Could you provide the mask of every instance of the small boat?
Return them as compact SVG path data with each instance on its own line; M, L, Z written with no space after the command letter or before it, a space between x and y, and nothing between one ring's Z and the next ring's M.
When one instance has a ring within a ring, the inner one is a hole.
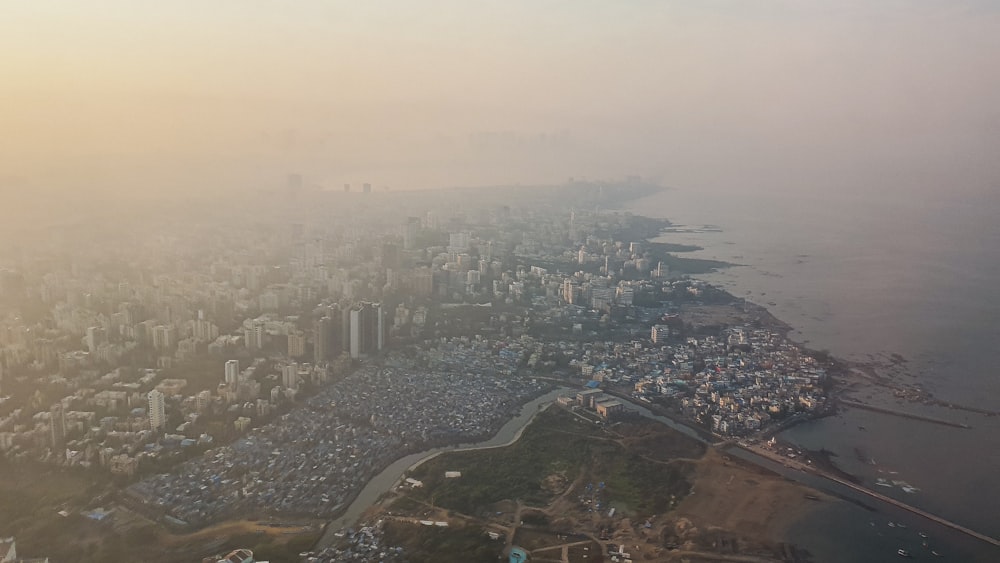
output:
M889 523L888 521L888 526L895 529L896 525L894 522L890 521Z
M897 527L899 528L906 529L907 527L905 524L901 523L897 523Z
M908 558L912 555L907 551L903 549L899 549L898 548L897 553L899 556Z
M931 552L933 556L941 557L942 555L942 554L934 550L931 551Z
M927 539L928 537L928 535L926 533L922 532L918 532L918 535L922 538Z

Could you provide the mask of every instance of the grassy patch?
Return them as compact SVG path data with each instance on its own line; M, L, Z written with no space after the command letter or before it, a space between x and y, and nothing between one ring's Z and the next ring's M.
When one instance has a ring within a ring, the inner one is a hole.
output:
M600 430L583 422L562 409L552 408L540 414L518 441L510 447L444 454L423 464L412 473L414 477L424 482L425 487L413 493L419 498L435 505L460 511L469 514L478 514L495 502L506 499L517 499L534 506L544 506L554 495L542 486L546 476L560 472L569 482L576 478L579 467L589 455L592 439ZM444 479L444 471L461 470L462 478Z
M687 477L692 471L692 467L686 463L671 464L667 465L650 461L635 454L616 456L607 467L606 483L607 505L643 516L664 513L671 509L677 501L689 493L690 487Z
M491 540L482 527L474 526L439 528L401 522L386 522L384 530L387 545L403 547L407 558L410 562L462 563L495 562L504 546L502 540Z
M687 479L693 469L688 462L663 463L669 453L674 457L699 457L705 452L702 446L662 425L640 421L618 426L611 433L560 408L550 408L539 416L526 430L519 441L507 448L448 453L428 461L413 472L413 477L424 482L424 487L409 493L416 499L441 507L476 516L491 515L502 500L519 500L527 506L544 507L560 493L551 483L572 483L583 469L586 481L594 485L602 482L606 485L601 492L602 512L613 506L618 510L646 516L666 512L691 489ZM644 449L648 444L664 448L664 452L650 459L651 452ZM444 477L445 471L462 471L462 477L450 480Z
M696 459L701 457L706 452L706 446L698 441L686 437L657 422L646 419L639 419L614 426L614 432L623 437L623 442L629 450L640 453L644 456L657 461L667 461L679 458Z

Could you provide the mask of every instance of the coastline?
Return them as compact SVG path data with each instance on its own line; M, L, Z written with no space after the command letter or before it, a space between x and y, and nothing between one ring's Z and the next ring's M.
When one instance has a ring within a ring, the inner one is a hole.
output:
M883 253L872 253L870 258L850 263L844 274L832 275L818 260L836 260L828 247L815 245L831 230L802 230L803 244L781 245L780 236L808 227L802 220L787 221L781 233L767 232L759 222L744 221L734 205L714 211L695 192L686 197L654 198L625 206L637 213L649 212L697 224L698 217L707 215L732 231L727 235L684 234L682 229L665 231L657 240L703 246L707 250L697 255L744 258L748 265L740 271L721 268L710 274L691 276L728 289L731 296L752 295L774 307L770 315L791 321L788 338L804 350L827 354L826 345L836 350L828 357L841 366L830 393L830 419L814 417L777 437L822 455L835 473L880 491L877 478L906 480L925 489L913 496L887 488L889 495L998 538L999 531L989 517L989 502L961 484L967 479L991 479L987 470L960 468L963 453L996 441L988 433L997 427L995 405L963 392L982 387L981 378L967 385L957 371L983 365L983 357L957 358L948 356L958 335L969 336L970 329L950 333L935 347L922 345L919 352L898 345L915 341L899 336L882 342L879 328L907 327L889 319L900 315L893 311L844 305L844 314L828 312L833 305L840 309L842 294L827 299L822 292L856 274L870 286L881 277L866 275L859 265L875 266L874 260L887 258ZM866 510L894 514L879 503L846 497L852 506L829 510L830 523L813 517L807 526L796 530L818 546L826 544L822 527L833 525L864 537L865 544L842 560L861 560L889 536L884 529L870 529ZM971 560L982 548L942 530L938 539L946 555L964 552ZM862 303L913 305L909 293L898 299L889 292L878 290ZM924 252L903 248L908 253L892 264L909 269L903 258L928 258ZM847 397L869 406L897 412L880 412L840 402ZM857 450L874 453L878 466L854 457ZM765 201L781 212L792 208L777 201ZM855 332L848 322L865 322L873 320ZM799 278L816 290L796 289ZM966 267L966 261L948 261L955 268ZM934 313L934 307L919 307L913 310ZM864 527L853 529L853 520L863 520ZM941 319L959 322L953 313ZM752 235L754 244L738 241ZM948 424L938 424L925 418L940 419ZM848 251L857 249L854 243L844 246ZM981 299L983 294L977 291L969 295ZM954 303L958 307L966 305L968 300ZM996 488L990 482L983 492ZM903 353L889 354L893 348Z

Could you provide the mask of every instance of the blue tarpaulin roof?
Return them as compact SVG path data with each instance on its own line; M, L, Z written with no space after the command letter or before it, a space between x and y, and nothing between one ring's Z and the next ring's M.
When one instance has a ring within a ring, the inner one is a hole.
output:
M586 387L593 389L598 388L600 384L600 382L596 380L590 380L586 385Z

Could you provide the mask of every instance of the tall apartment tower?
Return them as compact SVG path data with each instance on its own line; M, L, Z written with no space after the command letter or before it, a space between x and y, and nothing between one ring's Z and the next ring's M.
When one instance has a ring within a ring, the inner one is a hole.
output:
M404 228L404 250L414 250L417 245L417 241L420 231L421 221L419 217L411 217L413 216L407 218Z
M50 423L51 439L53 451L61 455L65 449L65 415L62 403L57 403L50 408Z
M100 345L104 344L107 340L107 336L104 328L97 326L89 327L86 332L86 344L90 353L94 353Z
M318 363L335 359L345 347L342 341L343 335L342 312L338 305L334 304L327 307L322 317L316 320L314 324L314 362Z
M333 320L328 316L324 316L314 322L314 362L317 364L329 360L332 352L331 347L333 336Z
M384 348L384 313L381 303L362 302L350 310L350 354L352 358L361 358L380 351Z
M297 363L291 362L290 364L286 365L282 368L282 384L285 388L295 390L298 388L298 373L299 367Z
M154 389L148 393L148 413L151 429L155 431L161 430L166 426L165 405L165 397L163 393Z
M240 371L239 364L239 360L226 360L225 367L225 377L224 379L227 386L233 387L238 385L238 379Z

